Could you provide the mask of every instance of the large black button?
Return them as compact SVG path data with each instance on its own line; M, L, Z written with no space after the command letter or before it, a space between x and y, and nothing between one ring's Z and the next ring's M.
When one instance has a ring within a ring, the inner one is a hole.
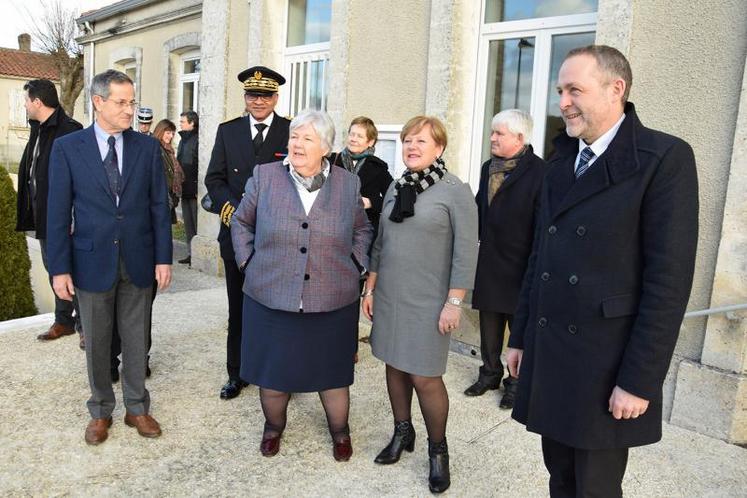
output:
M310 279L310 275L309 274L305 274L304 276L304 280L308 280Z
M307 248L305 247L301 247L300 250L301 253L304 254L307 252Z
M538 326L542 328L543 328L547 325L548 321L545 317L541 317L538 321Z
M545 273L542 273L540 278L544 281L548 281L550 278L550 274L547 272L543 272Z
M568 280L569 284L571 285L575 285L577 284L579 280L577 276L575 275L571 275Z
M578 226L576 230L577 235L581 237L583 237L586 233L586 228L583 226Z
M557 228L555 225L551 225L548 229L548 233L550 234L554 234L557 232Z
M576 334L577 332L577 328L574 324L570 324L568 327L568 332L572 334Z
M307 229L308 228L308 224L309 223L306 222L302 223L301 227L304 229Z

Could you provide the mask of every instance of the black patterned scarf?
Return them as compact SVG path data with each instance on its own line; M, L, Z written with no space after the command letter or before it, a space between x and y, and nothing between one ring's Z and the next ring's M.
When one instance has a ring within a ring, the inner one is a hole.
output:
M404 174L395 182L395 203L389 218L393 222L401 223L405 218L414 216L414 206L418 195L443 178L447 171L444 160L439 157L432 165L420 171L414 171L406 170Z
M346 146L340 153L340 158L345 169L354 174L359 172L367 157L374 155L375 151L375 147L369 147L360 153L358 154L353 154Z

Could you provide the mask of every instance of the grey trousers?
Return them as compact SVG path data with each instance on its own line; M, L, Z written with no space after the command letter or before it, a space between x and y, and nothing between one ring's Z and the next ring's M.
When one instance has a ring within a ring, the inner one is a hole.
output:
M105 292L89 292L76 288L85 338L87 368L91 394L87 404L91 418L108 418L112 414L115 404L115 399L111 377L110 360L113 322L115 315L122 346L122 385L124 402L127 412L133 415L140 415L149 413L150 397L145 385L146 358L152 293L152 287L140 288L132 283L120 258L118 276L112 288Z
M197 198L182 198L182 213L185 229L185 234L188 251L188 255L191 255L191 241L197 232Z

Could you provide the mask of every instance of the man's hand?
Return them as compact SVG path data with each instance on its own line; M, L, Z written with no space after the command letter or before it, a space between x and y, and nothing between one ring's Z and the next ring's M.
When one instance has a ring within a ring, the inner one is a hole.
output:
M608 410L616 420L625 419L636 418L645 413L649 405L649 401L634 395L624 390L618 386L615 386L609 399L609 406Z
M155 267L155 278L158 284L158 290L164 290L169 286L171 282L171 265L167 264L157 264Z
M367 319L372 320L373 316L373 295L369 295L362 298L361 306L363 314Z
M63 300L72 301L75 292L71 274L62 274L53 276L53 290L58 297Z
M509 371L510 377L518 378L522 360L523 354L523 350L508 347L507 350L507 364Z

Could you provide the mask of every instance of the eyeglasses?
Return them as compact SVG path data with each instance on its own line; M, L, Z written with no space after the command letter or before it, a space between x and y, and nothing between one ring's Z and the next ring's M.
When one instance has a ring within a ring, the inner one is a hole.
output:
M245 98L250 101L258 101L260 100L264 102L269 102L274 98L275 94L245 94Z
M136 109L138 107L139 103L137 101L115 100L117 101L113 100L112 101L115 105L121 109L128 107L132 109ZM102 100L106 101L111 100L99 95L102 99Z

